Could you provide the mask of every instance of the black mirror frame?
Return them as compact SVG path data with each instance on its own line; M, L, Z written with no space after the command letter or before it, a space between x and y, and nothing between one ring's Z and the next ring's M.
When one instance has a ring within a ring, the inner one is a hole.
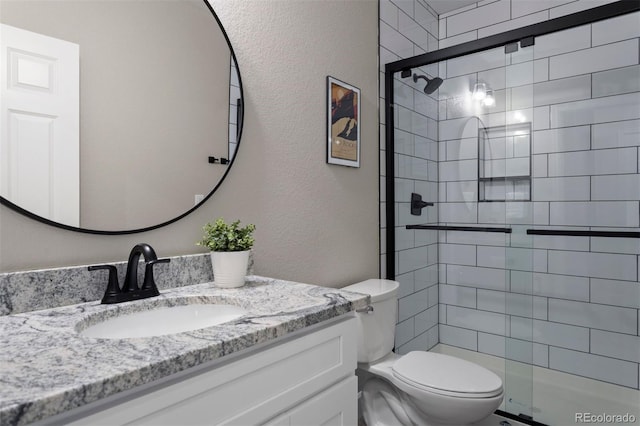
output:
M241 138L244 125L244 108L238 108L237 140L234 154L227 165L226 170L214 188L196 205L185 212L174 218L156 225L147 227L129 230L121 230L113 231L88 229L62 224L35 214L13 203L0 195L0 204L9 208L25 216L45 224L71 231L91 234L106 235L120 235L140 233L157 229L173 223L183 218L193 212L207 201L216 191L224 181L235 161L241 142ZM210 3L206 0L202 0L213 16L221 31L228 45L232 59L236 65L239 88L242 101L244 103L244 95L241 75L237 59L231 43L225 29Z

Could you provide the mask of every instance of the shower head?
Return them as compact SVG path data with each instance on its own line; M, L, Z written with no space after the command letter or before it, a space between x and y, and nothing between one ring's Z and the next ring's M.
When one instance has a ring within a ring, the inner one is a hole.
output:
M430 79L423 75L413 74L413 81L416 82L420 79L424 79L427 83L424 89L424 93L431 94L437 90L443 82L443 79L437 77Z

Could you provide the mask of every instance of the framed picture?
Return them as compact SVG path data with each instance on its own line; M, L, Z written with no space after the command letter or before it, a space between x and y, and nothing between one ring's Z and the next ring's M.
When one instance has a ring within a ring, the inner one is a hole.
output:
M360 167L360 128L359 124L360 108L360 89L329 76L327 80L327 163L355 167Z

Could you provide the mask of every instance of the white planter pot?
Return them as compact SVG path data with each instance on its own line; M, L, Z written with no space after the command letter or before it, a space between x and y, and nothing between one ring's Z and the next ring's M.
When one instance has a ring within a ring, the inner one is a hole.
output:
M227 252L211 252L211 256L214 279L214 283L220 287L229 288L234 288L243 286L245 282L245 278L247 271L250 250L245 251Z

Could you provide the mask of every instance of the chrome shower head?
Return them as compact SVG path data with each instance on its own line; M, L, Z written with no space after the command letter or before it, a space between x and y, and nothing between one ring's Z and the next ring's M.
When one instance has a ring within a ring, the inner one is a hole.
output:
M427 83L424 89L424 93L431 94L437 90L443 82L443 79L437 77L430 79L424 75L420 75L414 74L413 77L413 81L416 82L420 79L424 79Z

